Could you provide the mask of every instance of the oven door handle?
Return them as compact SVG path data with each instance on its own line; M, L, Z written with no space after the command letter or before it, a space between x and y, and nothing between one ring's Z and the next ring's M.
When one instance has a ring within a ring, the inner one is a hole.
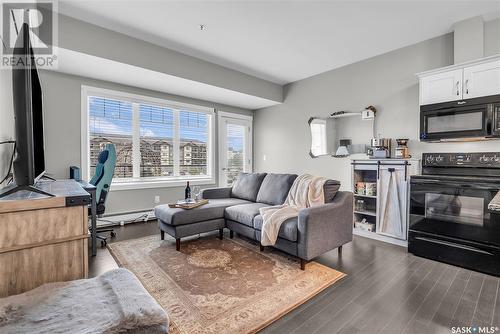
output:
M473 184L461 182L453 182L440 180L430 179L423 180L421 179L411 179L411 184L422 185L438 185L442 187L463 188L479 190L494 191L498 191L499 189L487 184Z
M424 237L415 237L416 240L419 240L432 243L458 248L462 249L479 253L486 254L491 256L495 255L491 253L475 247L459 244L447 241Z

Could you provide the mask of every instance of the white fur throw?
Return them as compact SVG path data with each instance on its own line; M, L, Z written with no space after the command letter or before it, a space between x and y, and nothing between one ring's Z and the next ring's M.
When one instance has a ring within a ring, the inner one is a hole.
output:
M0 333L105 333L109 334L131 332L153 326L164 326L168 329L168 318L166 313L156 301L151 297L138 280L131 272L125 269L116 269L107 272L96 278L46 284L25 293L0 299Z
M297 177L291 187L286 200L283 205L259 208L259 211L263 219L263 223L261 233L261 244L264 246L271 246L276 243L281 225L287 220L293 217L297 217L299 213L300 209L313 206L324 204L325 200L323 187L327 179L323 177L318 177L307 174L302 174Z

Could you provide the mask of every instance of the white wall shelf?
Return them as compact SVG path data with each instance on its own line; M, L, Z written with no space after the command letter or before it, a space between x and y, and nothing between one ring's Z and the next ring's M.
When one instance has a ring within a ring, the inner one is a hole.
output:
M354 197L370 198L376 199L377 198L376 194L375 196L367 195L363 195L354 193Z
M372 216L376 216L377 214L374 210L373 212L371 211L362 211L354 210L355 215L356 214L365 215Z

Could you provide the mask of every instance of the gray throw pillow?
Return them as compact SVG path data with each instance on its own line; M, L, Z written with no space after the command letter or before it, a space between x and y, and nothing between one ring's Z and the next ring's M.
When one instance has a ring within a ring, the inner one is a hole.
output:
M283 204L287 197L290 189L294 181L298 176L295 174L274 174L268 173L263 181L257 196L257 202L263 203L271 205L279 205Z
M332 180L328 179L325 183L323 187L325 200L325 203L329 203L332 202L340 187L340 182L336 180Z
M256 202L257 195L259 191L262 182L266 175L266 173L240 173L237 179L232 186L231 195L233 197L248 200L254 202Z

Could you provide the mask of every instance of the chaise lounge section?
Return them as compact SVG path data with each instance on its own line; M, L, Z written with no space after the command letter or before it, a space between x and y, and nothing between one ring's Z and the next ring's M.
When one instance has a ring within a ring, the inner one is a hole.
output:
M232 187L204 189L202 193L203 199L209 199L209 203L193 210L173 209L166 205L162 205L155 208L155 214L158 219L162 240L165 232L172 236L176 239L176 249L180 250L180 238L219 229L219 238L223 239L223 227L229 228L231 239L235 232L260 242L263 220L258 210L263 207L283 204L297 175L291 174L241 173ZM353 210L353 196L351 192L338 191L340 183L334 180L328 180L324 185L325 205L302 209L297 217L289 219L282 224L278 235L278 239L274 247L292 255L299 257L301 261L301 268L304 269L306 262L326 252L336 248L341 252L342 245L352 241Z

